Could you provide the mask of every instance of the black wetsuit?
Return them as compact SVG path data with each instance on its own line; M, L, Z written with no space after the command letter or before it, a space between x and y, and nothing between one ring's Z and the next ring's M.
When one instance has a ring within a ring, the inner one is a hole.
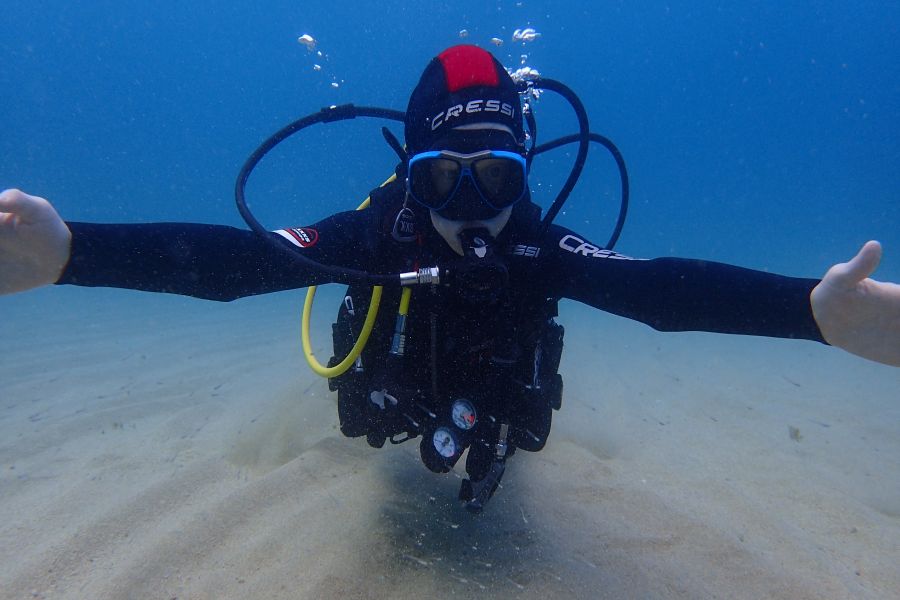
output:
M376 447L395 434L423 435L423 462L434 471L446 471L459 456L446 461L433 453L431 437L440 426L453 429L450 404L459 397L473 401L481 418L473 432L464 432L462 443L471 446L466 468L474 481L484 477L494 460L498 436L506 436L510 449L541 450L549 433L551 408L559 408L562 384L557 372L563 330L553 322L557 299L567 298L668 331L700 331L823 340L812 315L809 296L817 280L786 277L707 261L672 258L640 260L603 250L583 236L557 225L540 234L539 209L528 201L520 202L494 245L508 272L508 284L491 301L454 286L417 286L413 288L405 358L392 363L387 357L400 292L386 288L380 320L362 358L363 372L351 372L331 382L338 391L342 432L350 436L367 435ZM329 277L299 265L286 253L251 232L224 226L173 223L122 225L69 223L73 235L71 259L59 283L130 288L228 301L241 297L326 283ZM270 235L318 262L387 275L460 260L430 225L427 211L418 210L410 241L397 241L392 233L403 198L402 184L394 183L372 193L372 208L336 214L308 227L281 230ZM343 306L335 330L335 355L345 355L368 305L368 289L350 286L358 314L354 323ZM392 414L370 402L370 392L381 388L402 402Z
M510 273L510 287L514 295L524 293L577 300L595 308L645 323L660 331L703 331L824 341L812 316L809 293L819 280L787 277L708 261L677 258L639 260L603 250L569 229L553 225L542 238L535 237L535 228L526 223L528 203L523 202L497 240L504 250ZM101 287L115 287L177 294L221 301L326 283L328 277L301 267L252 232L225 226L177 223L129 224L92 224L71 222L72 256L58 284ZM420 242L401 244L389 239L387 219L393 220L392 199L396 190L373 191L373 203L383 202L385 209L341 212L302 230L315 232L315 239L304 243L298 230L281 230L281 236L293 238L300 251L314 261L378 273L396 273L414 265L427 266L455 256L445 243L427 224L427 216L419 215Z

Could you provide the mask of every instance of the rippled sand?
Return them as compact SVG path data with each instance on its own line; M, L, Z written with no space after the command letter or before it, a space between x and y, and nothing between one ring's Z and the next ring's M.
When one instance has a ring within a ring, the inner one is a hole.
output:
M456 503L459 475L434 476L419 463L415 443L375 450L339 435L333 395L302 364L297 341L299 296L295 293L225 304L108 290L53 289L1 300L0 346L0 598L420 598L424 597L617 598L886 598L900 590L900 370L870 364L818 344L699 334L664 334L566 302L561 316L568 329L564 368L566 393L547 448L539 454L516 453L502 487L483 515L472 517ZM318 305L316 343L321 358L328 358L328 322L335 311L326 293Z

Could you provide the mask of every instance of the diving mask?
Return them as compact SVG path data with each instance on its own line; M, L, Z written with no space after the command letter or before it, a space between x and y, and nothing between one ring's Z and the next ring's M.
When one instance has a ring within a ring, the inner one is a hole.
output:
M486 206L493 211L502 211L510 207L524 197L527 189L526 160L518 153L501 150L487 150L466 154L445 150L421 152L411 157L408 164L407 187L410 196L420 204L448 218L459 218L450 202L458 195L467 195L460 188L469 185Z

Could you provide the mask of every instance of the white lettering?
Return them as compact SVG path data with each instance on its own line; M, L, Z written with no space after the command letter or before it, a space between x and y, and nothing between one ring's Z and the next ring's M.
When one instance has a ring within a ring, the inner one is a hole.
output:
M601 248L587 242L572 234L568 234L560 238L559 247L575 254L587 257L602 258L618 260L636 260L625 255L619 254L613 251Z
M475 99L468 101L465 105L459 104L449 107L445 110L438 113L431 119L431 130L435 131L443 125L460 116L464 113L470 114L482 112L498 112L510 118L515 118L516 110L512 104L494 100Z
M572 234L567 234L561 239L559 243L559 247L565 250L572 252L574 251L575 247L571 247L565 244L571 240L575 240L575 241L583 243L583 240L581 240L575 236L571 235Z
M535 247L520 244L513 246L511 253L515 256L522 256L530 258L536 258L540 252L540 247Z
M597 256L601 249L598 247L588 243L584 242L576 248L573 252L585 256Z

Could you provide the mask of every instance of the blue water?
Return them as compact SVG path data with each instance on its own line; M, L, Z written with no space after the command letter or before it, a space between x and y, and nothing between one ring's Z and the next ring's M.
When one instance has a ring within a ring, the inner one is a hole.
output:
M302 366L297 335L298 292L222 304L162 295L64 286L0 299L0 597L303 597L423 597L872 597L895 594L900 486L897 371L816 343L690 333L665 335L566 301L560 318L568 328L563 367L567 393L547 449L516 458L486 519L472 519L454 502L458 481L426 472L412 443L375 451L338 435L332 394ZM459 41L485 45L511 68L522 61L578 92L597 131L616 141L631 175L631 214L616 250L632 255L697 257L814 278L873 238L884 242L885 258L875 277L900 282L900 6L887 2L604 2L494 1L305 3L301 2L6 1L0 27L0 189L13 186L50 199L65 219L104 222L195 221L244 226L233 204L234 179L242 163L263 139L288 122L327 105L350 102L401 109L429 58ZM249 183L248 196L255 213L271 228L307 224L355 205L390 173L395 159L373 120L311 128L267 157ZM620 185L611 159L598 150L559 220L596 241L605 242L614 222ZM536 200L547 207L571 166L572 148L538 158L532 182ZM548 93L536 107L542 141L574 131L574 116ZM313 342L320 361L328 359L330 319L338 300L326 290L316 308ZM533 44L512 44L511 32L529 25L542 34ZM317 57L296 41L304 32L315 36L325 57Z
M488 46L493 35L506 40L496 53L507 66L517 66L522 52L543 75L562 80L580 94L591 116L593 129L614 139L626 158L632 181L632 210L619 250L638 256L676 255L708 258L798 275L817 276L831 263L848 258L865 239L878 238L887 246L882 278L900 277L900 64L897 60L900 6L885 2L692 2L606 3L494 2L268 3L234 2L146 3L96 0L87 4L47 1L6 4L0 28L0 124L0 187L15 186L51 199L66 219L100 221L178 220L241 224L232 202L234 176L246 156L264 137L290 120L329 104L351 102L404 109L407 95L428 59L468 31L467 41ZM319 128L288 144L262 166L249 188L252 204L270 227L304 224L357 203L391 168L393 154L381 138L376 121ZM604 241L612 224L618 187L611 161L599 151L560 221ZM575 122L559 100L547 97L537 108L543 139L570 131ZM545 206L567 171L567 156L561 151L538 166L537 197ZM526 46L511 43L512 30L531 25L542 37ZM314 34L328 60L317 59L295 40L302 33Z

